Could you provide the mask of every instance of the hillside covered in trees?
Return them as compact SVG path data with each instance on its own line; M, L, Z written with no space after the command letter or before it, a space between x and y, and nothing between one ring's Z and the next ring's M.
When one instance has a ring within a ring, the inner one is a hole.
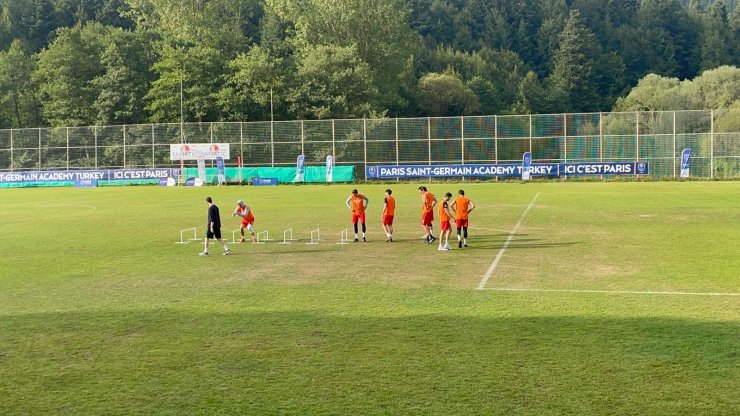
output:
M707 70L725 65L740 66L740 12L734 0L25 0L0 0L0 128L16 127L93 125L180 121L181 90L185 121L269 120L271 96L275 119L496 114L606 111L629 107L628 93L648 74L677 81L694 79Z

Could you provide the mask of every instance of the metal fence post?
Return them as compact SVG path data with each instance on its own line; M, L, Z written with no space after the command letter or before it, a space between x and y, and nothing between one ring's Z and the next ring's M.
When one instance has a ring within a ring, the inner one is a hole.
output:
M427 129L428 149L428 164L431 165L432 163L432 158L431 153L432 155L431 146L431 118L427 116Z
M334 158L336 153L335 148L335 121L336 120L332 119L332 155Z
M304 155L305 155L304 144L305 140L304 129L304 122L305 121L301 120L301 154Z
M464 116L460 116L461 126L461 163L464 164L465 162L465 153L464 140L465 136L464 131Z
M635 147L636 145L635 154L635 161L638 162L639 160L639 140L640 130L639 119L640 119L639 115L639 111L637 111L636 114L636 126Z
M494 115L494 163L498 164L498 124L497 115Z
M532 122L532 116L533 115L529 114L529 151L531 154L532 150L532 135L533 131Z
M126 146L127 148L126 141L126 126L124 123L123 128L123 166L122 166L125 170L126 164Z
M563 114L563 149L564 153L563 162L567 163L568 158L567 149L567 143L568 131L567 124L568 120L567 118L567 114Z
M673 177L676 178L677 174L677 162L676 155L677 157L676 148L676 112L674 109L673 114L672 139L673 143L672 147L673 147L672 157L673 161Z
M69 159L70 153L69 134L69 127L67 127L66 130L66 169L69 170Z
M98 143L97 126L93 126L94 132L94 146L95 152L94 150L95 156L95 169L98 169L99 164L98 161Z
M599 161L603 163L603 112L600 112L599 115Z
M398 119L396 116L395 121L395 138L396 158L396 165L399 165L399 138L398 123Z
M363 175L365 178L366 181L367 179L367 166L368 162L367 157L367 127L366 123L367 121L363 116L363 141L364 163L364 170Z
M13 134L13 130L11 127L10 132L10 172L14 171L14 151Z
M714 125L714 111L713 108L710 112L710 169L710 178L714 180L714 144L715 140Z
M42 144L42 138L41 140L42 135L41 128L39 128L38 131L38 168L41 169L42 165L42 150L41 152Z

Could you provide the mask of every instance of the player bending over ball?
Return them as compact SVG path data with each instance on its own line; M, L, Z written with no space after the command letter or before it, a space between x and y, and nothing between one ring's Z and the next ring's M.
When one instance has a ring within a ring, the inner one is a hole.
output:
M469 214L474 210L476 206L470 199L466 198L464 190L460 189L458 192L459 195L452 204L451 207L455 215L455 219L457 231L458 248L468 247L467 241L468 235L468 222ZM463 232L463 236L461 241L461 228Z
M451 225L450 221L452 216L448 202L451 198L452 194L447 192L438 207L438 211L440 219L440 238L438 250L443 251L450 250L449 241L449 237L451 233Z
M212 201L212 197L207 197L206 201L208 205L207 224L207 228L206 237L204 241L204 251L198 254L202 256L208 256L209 239L215 239L221 243L224 248L223 255L229 255L231 252L226 243L221 236L221 223L219 209Z
M251 242L254 243L256 242L253 226L254 222L254 217L252 212L250 208L245 204L243 200L238 200L236 208L232 214L232 218L236 216L241 217L241 223L240 228L241 238L240 243L246 242L244 229L247 229L251 236Z
M388 242L393 242L392 234L393 236L393 223L395 208L395 200L392 196L392 189L386 189L385 192L384 206L381 221L385 232L387 237L385 241Z
M358 221L362 223L362 241L366 242L366 234L365 211L369 201L369 199L363 195L358 193L357 189L353 189L351 195L347 198L346 203L347 207L352 211L352 215L351 219L354 227L355 242L359 242L358 235Z
M425 232L423 239L429 244L433 243L437 239L433 235L433 223L434 215L433 211L434 207L437 203L436 197L430 192L429 192L425 186L420 186L418 189L421 195L422 206L421 225Z

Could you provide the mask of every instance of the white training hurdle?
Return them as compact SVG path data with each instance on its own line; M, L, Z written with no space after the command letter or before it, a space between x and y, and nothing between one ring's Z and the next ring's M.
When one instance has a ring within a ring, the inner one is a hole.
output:
M284 234L283 241L278 243L279 244L292 244L293 241L297 241L299 240L293 238L293 229L291 228L287 228L289 229L284 230Z
M340 237L340 241L336 243L340 245L349 244L348 235L348 229L346 228L341 232Z
M240 242L241 240L240 228L232 231L232 240L231 242L235 244ZM238 232L238 236L237 238L237 234ZM238 240L236 239L239 238Z
M194 227L193 228L189 228L181 230L180 231L180 241L176 241L175 244L187 244L191 242L192 241L201 241L201 239L197 237L197 229L198 228ZM191 238L187 240L185 240L185 233L189 234L189 231L192 231L193 238Z
M259 242L262 242L273 241L273 239L270 239L269 236L269 230L266 230L261 232L258 234L263 234L264 232L265 237L261 239L260 240L259 235L257 238Z
M317 227L317 229L311 231L310 233L311 237L311 241L306 243L306 244L313 245L319 244L320 238L320 231Z
M270 241L268 231L262 231L257 233L256 234L256 242L254 243L261 244L265 244L266 241ZM261 236L264 236L264 238L261 238Z

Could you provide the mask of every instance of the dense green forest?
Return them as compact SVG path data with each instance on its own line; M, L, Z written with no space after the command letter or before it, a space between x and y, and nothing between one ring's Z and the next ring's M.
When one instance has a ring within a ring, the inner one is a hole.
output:
M0 0L0 128L38 126L69 126L180 121L182 95L185 121L269 120L272 106L275 120L397 116L498 114L607 111L631 106L627 94L648 75L677 82L694 79L705 71L725 65L740 66L740 12L734 0L25 0ZM685 103L673 103L679 110Z

